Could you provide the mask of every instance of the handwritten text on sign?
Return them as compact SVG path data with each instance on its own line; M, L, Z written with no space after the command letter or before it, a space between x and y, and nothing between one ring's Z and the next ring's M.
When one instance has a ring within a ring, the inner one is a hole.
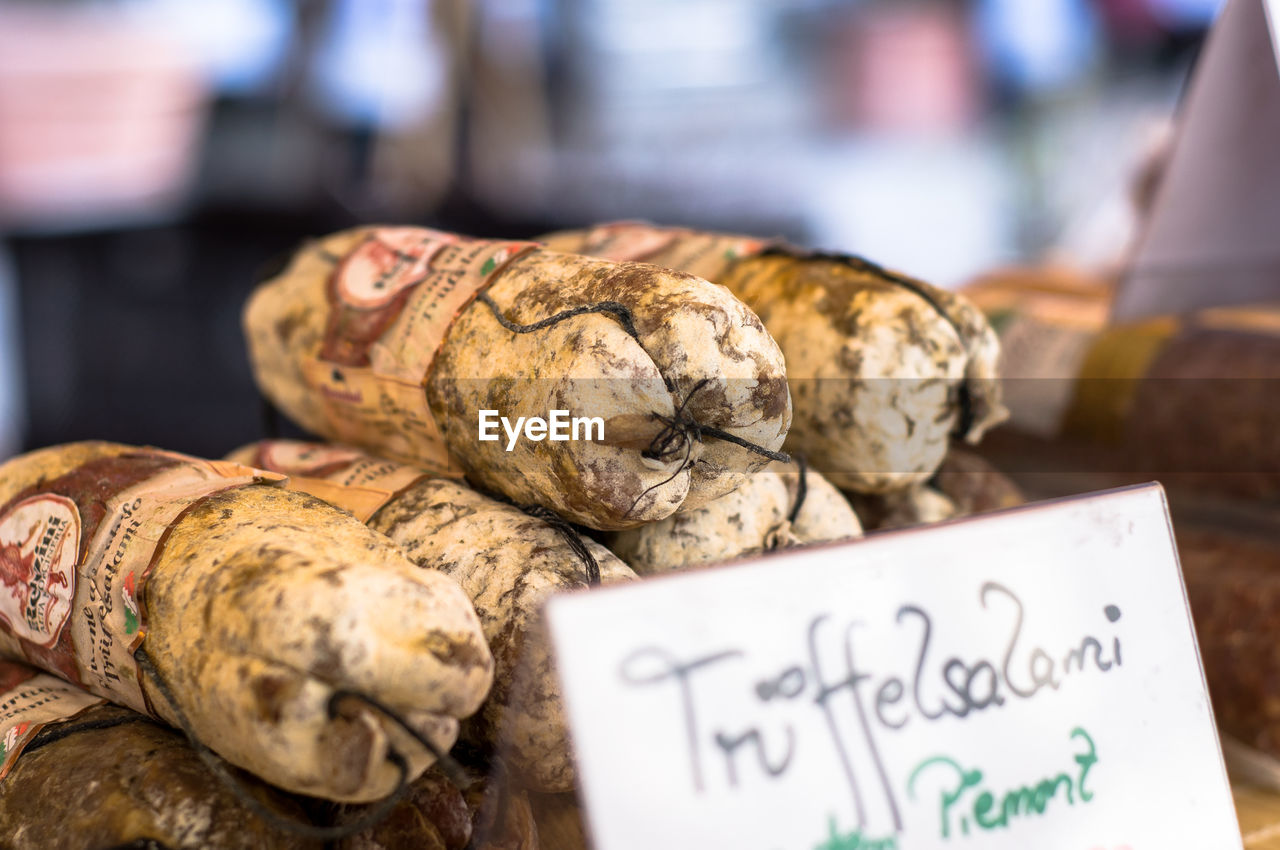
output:
M951 847L1087 850L1239 848L1240 841L1188 615L1162 490L1152 485L848 544L783 554L738 567L682 575L621 588L555 598L548 608L596 850L732 847L750 850L855 850Z

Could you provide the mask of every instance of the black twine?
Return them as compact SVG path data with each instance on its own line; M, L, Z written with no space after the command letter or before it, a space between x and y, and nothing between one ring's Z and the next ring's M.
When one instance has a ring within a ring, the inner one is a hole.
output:
M688 467L694 441L701 442L704 434L730 442L776 461L787 463L792 459L785 453L772 451L717 428L701 425L687 413L687 408L694 394L711 381L709 377L697 383L677 409L674 417L667 417L655 413L651 415L666 426L642 453L643 458L663 460L683 448L684 455L676 469L668 478L645 489L634 501L623 517L630 516L639 504L653 491L667 484Z
M393 750L388 749L387 758L399 771L396 788L389 796L373 805L357 820L338 826L324 827L298 821L281 815L265 806L245 785L244 781L233 774L227 764L197 738L186 715L179 706L168 684L160 675L145 649L140 648L133 654L140 671L150 678L176 717L180 728L203 763L232 795L256 816L278 831L317 841L336 841L350 837L375 826L387 818L395 806L409 790L409 767L405 757ZM335 702L340 695L350 695L350 692L336 692L329 704L330 717L335 716ZM417 732L405 726L407 731L417 739ZM435 753L436 748L432 745L427 748ZM394 714L390 714L393 720L400 721ZM372 700L362 697L377 707Z
M770 450L715 427L702 425L695 422L693 426L697 430L699 439L704 435L711 436L734 444L775 461L786 463L791 460L790 456L783 452Z
M582 538L571 524L549 508L539 505L521 506L523 512L546 523L557 532L568 546L583 564L587 585L592 587L599 586L602 581L598 562Z
M683 448L687 448L686 444L691 438L698 438L698 433L690 427L696 425L691 416L686 413L687 408L695 394L711 380L707 378L696 384L676 410L674 417L669 418L655 413L654 417L663 423L666 427L656 435L649 445L642 453L643 458L661 460Z
M704 435L715 437L776 461L789 462L790 458L787 454L770 450L718 428L698 423L686 410L696 392L711 382L711 378L704 378L695 385L676 411L674 417L667 417L654 413L654 417L666 426L642 453L644 458L662 460L686 447L690 440L701 442Z
M440 769L451 782L460 787L467 781L465 774L461 767L424 734L415 729L397 712L385 704L365 694L350 690L335 690L328 703L328 713L331 720L338 716L338 703L345 699L353 699L361 702L387 717L415 740L435 758Z
M795 462L798 468L799 476L796 499L787 517L789 523L794 524L798 518L807 495L808 488L807 483L808 465L803 455L795 455Z
M476 298L488 306L499 323L505 328L513 333L524 334L541 330L577 316L589 314L612 314L619 322L625 332L639 343L640 337L634 323L634 315L626 305L616 301L606 301L591 305L584 305L567 310L530 324L519 324L508 319L487 292L481 292Z
M976 419L970 384L967 380L960 383L956 388L956 402L958 409L958 417L956 426L953 430L952 435L963 438L970 431Z
M954 330L968 354L967 335L956 320L927 288L909 277L887 269L877 263L855 254L799 250L783 245L773 245L761 252L759 256L781 256L800 259L835 262L855 270L869 273L909 290L930 305ZM976 418L973 408L972 396L967 380L960 384L956 399L958 409L958 422L952 434L962 436L968 432Z
M787 462L790 457L780 452L774 452L717 428L701 425L686 414L686 409L693 395L712 379L706 378L699 382L688 395L678 409L674 418L653 415L667 426L653 440L642 456L652 459L661 459L676 453L692 438L700 440L702 435L713 436L774 460ZM625 332L639 343L641 342L631 309L620 302L610 301L576 307L530 324L519 324L508 319L487 292L481 292L476 299L488 306L496 319L504 328L515 333L524 334L541 330L580 315L600 313L613 315L622 325Z
M65 722L54 726L48 726L41 730L35 739L23 749L23 753L30 753L78 732L112 728L133 723L149 723L154 725L154 720L141 714L131 713L117 716Z
M685 440L685 454L676 468L668 478L647 488L636 498L623 516L628 517L651 492L669 483L688 467L692 452L693 440Z

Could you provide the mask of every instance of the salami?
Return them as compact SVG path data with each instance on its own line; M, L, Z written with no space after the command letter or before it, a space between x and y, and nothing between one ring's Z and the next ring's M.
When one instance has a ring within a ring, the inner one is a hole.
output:
M781 353L755 314L726 290L697 277L636 263L616 263L551 252L535 244L475 240L421 228L379 227L344 231L304 246L282 274L262 284L249 300L244 319L253 371L264 394L300 425L318 435L430 470L461 469L473 482L522 504L540 504L573 521L599 530L631 527L699 506L735 488L746 475L777 457L792 415ZM557 410L585 425L561 439L545 430ZM542 419L543 428L507 438L497 426L499 418L509 423ZM481 439L485 421L492 423L491 439Z
M495 660L493 692L479 713L465 724L463 736L487 750L500 752L519 782L537 791L566 791L574 788L574 772L567 727L551 650L542 631L541 606L552 593L585 588L588 583L587 560L595 564L602 584L635 580L635 573L600 544L481 494L456 481L430 477L423 471L372 458L344 448L284 441L266 441L234 452L230 457L289 475L290 486L327 494L338 506L370 510L368 525L387 536L418 566L443 573L458 582L474 604ZM386 494L377 508L364 501L369 490Z
M420 738L446 750L457 735L458 720L479 708L492 679L492 659L472 606L453 579L414 568L390 543L343 512L307 495L280 488L281 476L228 463L108 443L76 443L21 455L0 466L0 544L4 553L5 587L0 593L0 653L36 664L96 693L184 728L227 760L289 790L335 799L368 800L387 795L401 780L421 773L434 758Z
M788 444L841 489L870 493L888 492L927 480L942 461L952 434L972 444L1007 416L998 379L999 341L983 314L966 299L850 255L808 253L777 243L746 237L632 223L619 223L543 237L550 248L622 260L637 260L697 274L729 288L759 315L785 355L795 414Z

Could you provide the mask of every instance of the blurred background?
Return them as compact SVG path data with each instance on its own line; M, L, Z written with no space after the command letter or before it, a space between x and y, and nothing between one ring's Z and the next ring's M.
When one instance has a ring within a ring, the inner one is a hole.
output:
M786 237L805 245L856 252L948 287L1009 263L1066 260L1093 269L1118 263L1133 232L1131 197L1137 163L1163 143L1188 71L1221 0L295 0L0 0L0 458L24 448L94 437L216 455L262 435L261 409L245 361L238 312L255 279L302 238L364 221L421 223L483 236L529 237L554 228L628 217Z

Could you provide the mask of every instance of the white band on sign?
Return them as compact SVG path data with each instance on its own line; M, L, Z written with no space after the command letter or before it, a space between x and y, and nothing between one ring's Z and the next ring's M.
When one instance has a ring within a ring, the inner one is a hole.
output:
M1197 850L1242 847L1199 660L1162 489L1148 485L837 545L783 553L734 567L683 574L615 588L554 597L547 610L575 744L579 778L595 850L855 850L963 847L987 850Z

